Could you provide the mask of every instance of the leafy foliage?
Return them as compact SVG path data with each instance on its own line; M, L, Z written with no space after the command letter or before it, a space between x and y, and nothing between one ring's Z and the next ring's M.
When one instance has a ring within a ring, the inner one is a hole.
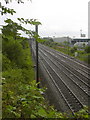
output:
M89 53L90 53L90 46L86 46L85 49L86 52Z
M7 38L7 40L10 36L10 38L13 37L11 38L16 39L18 36L19 38L20 33L19 35L18 30L22 30L23 31L27 34L31 35L35 34L31 31L26 29L17 23L12 21L11 19L7 19L6 21L5 19L5 23L7 23L7 25L3 26L2 32L3 34L3 38Z
M0 11L1 15L9 13L10 14L12 15L17 12L14 11L14 9L11 9L1 5L1 1L0 4Z
M38 21L36 20L38 19L26 19L26 20L23 18L18 18L19 21L24 24L24 23L27 24L35 25L39 25L42 24Z
M90 117L88 114L88 107L86 106L84 106L84 108L76 113L75 114L75 118L83 120L85 119L89 119Z
M75 53L77 51L77 47L72 47L70 50L71 53Z
M22 64L24 63L24 52L21 45L16 41L13 40L12 42L10 41L7 42L3 41L3 47L4 45L3 49L3 53L7 55L7 59L8 57L9 59L10 60L16 64L20 66ZM21 62L22 59L22 63Z
M36 82L34 80L34 75L33 64L31 60L30 52L28 42L24 37L21 41L20 36L18 40L17 37L17 33L18 25L9 19L8 18L5 22L9 23L8 24L8 25L3 27L2 31L3 35L3 47L2 51L3 55L3 78L6 78L4 79L3 80L3 115L2 113L3 118L34 118L41 117L39 118L47 117L45 118L51 117L55 118L56 117L63 117L60 115L62 114L57 112L52 108L54 107L48 106L48 105L45 100L41 93L44 92L44 89L38 89L37 86ZM10 32L9 35L5 32L8 32L8 29L10 29L9 32ZM12 26L16 25L17 26L16 28L12 27ZM36 39L38 36L36 33L35 35ZM6 26L11 25L12 25L10 28ZM16 33L14 30L14 29L16 29ZM13 33L15 32L15 34Z
M9 56L13 56L11 54L6 51L8 50L7 49L3 50L7 52L5 52L3 52L3 59L4 63L3 68L3 78L5 78L3 81L3 114L3 118L39 118L55 118L60 117L58 118L63 118L63 116L62 114L55 111L53 107L48 105L44 98L44 97L40 94L46 90L42 89L38 89L37 86L36 81L32 80L34 79L34 75L33 68L32 69L33 64L32 64L29 50L28 45L26 48L20 47L22 48L19 48L24 50L22 51L26 53L21 55L24 56L25 61L23 62L25 63L20 62L22 63L21 64L14 61L17 61L17 59L14 56L13 59L10 59L13 58ZM9 48L10 48L15 40L9 40L10 44L8 43L5 44L9 44ZM23 41L19 42L16 45L17 49L18 49L17 45L20 44L20 46L22 45ZM12 48L13 52L16 52L16 50ZM22 57L20 57L20 60L22 61ZM22 68L21 70L20 66L23 66ZM25 64L27 65L25 66L22 65ZM6 46L4 43L4 47ZM19 57L18 53L17 56ZM21 65L18 65L19 64ZM15 60L14 59L15 58Z

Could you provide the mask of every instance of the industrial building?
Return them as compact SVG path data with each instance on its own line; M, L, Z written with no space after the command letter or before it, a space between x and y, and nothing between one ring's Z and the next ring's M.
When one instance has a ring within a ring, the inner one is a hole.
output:
M80 39L73 39L71 42L73 45L78 42L87 42L87 44L90 40L90 39L82 39L78 38Z

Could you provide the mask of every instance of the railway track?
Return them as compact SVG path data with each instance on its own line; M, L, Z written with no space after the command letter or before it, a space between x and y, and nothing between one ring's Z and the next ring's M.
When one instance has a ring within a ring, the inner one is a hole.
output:
M56 87L58 91L62 96L64 100L66 103L66 104L73 114L77 111L81 109L82 107L83 109L83 106L88 104L88 98L86 97L89 97L88 90L89 86L86 81L84 81L73 72L72 69L69 69L70 66L68 67L63 64L66 62L61 62L65 60L62 60L60 63L59 57L52 53L49 51L48 53L48 50L44 49L44 47L42 48L40 44L39 53L39 59L42 59L41 64L45 67L43 68L47 71L47 75L48 73L53 83ZM75 88L76 90L76 91L80 92L80 97L79 94L77 96L77 92L75 92ZM35 55L35 49L33 45L33 50ZM72 86L72 88L70 88L70 83ZM68 75L72 74L71 75L71 76ZM74 86L74 91L73 89Z
M79 62L79 61L77 62L77 60L73 59L74 58L59 52L53 49L51 49L48 47L43 45L40 45L40 47L42 47L42 49L45 49L48 50L50 52L50 51L53 52L53 54L55 54L58 55L59 57L62 57L64 60L67 60L67 63L74 66L72 66L76 68L76 66L77 66L77 69L78 69L84 72L83 73L86 73L87 75L90 75L90 68L89 67ZM73 64L73 63L75 63ZM78 66L77 66L78 65Z
M78 82L75 81L76 77L71 77L66 71L61 69L60 67L61 67L58 62L56 62L53 58L52 60L50 55L50 58L47 56L47 60L50 64L52 67L53 65L53 67L56 71L63 79L67 84L67 85L73 89L75 90L73 91L77 94L78 94L79 99L81 99L84 104L88 105L88 99L86 98L90 97L89 92L88 94L88 89L90 89L87 84L85 84L82 82L77 80ZM45 55L46 57L46 55L47 54L43 53L45 58ZM79 95L78 93L79 90Z
M59 64L60 68L62 66L64 69L63 73L65 70L66 73L70 75L70 77L75 77L75 81L76 79L77 78L81 84L83 83L85 85L89 88L90 88L90 84L89 86L88 81L87 79L87 82L86 82L75 74L74 72L76 71L74 69L72 73L72 70L70 70L70 67L66 67L63 63L61 59L61 62L60 59L56 58L55 56L47 52L47 51L44 53L42 50L39 50L43 52L43 54L47 53L48 54L49 54L49 58L52 58L54 62L55 60L58 64L57 67ZM88 91L87 90L87 92L88 92Z
M82 78L82 80L86 82L88 85L88 83L90 79L90 72L89 74L90 68L88 68L88 67L84 65L84 66L82 64L82 66L78 68L78 63L74 68L73 65L77 62L73 60L64 55L61 54L63 53L58 53L58 52L54 50L49 48L47 49L46 45L45 48L40 46L43 51L44 49L44 51L49 53L50 54L54 57L55 57L56 61L57 59L59 63L60 62L62 65L63 63L65 67L69 69L71 70L69 71L71 71L81 78ZM65 59L62 59L62 55L63 57ZM70 60L68 63L68 58ZM83 68L81 67L83 66ZM86 72L85 70L86 68ZM49 49L50 49L50 50L49 51ZM73 62L72 63L72 61L73 61ZM81 64L81 63L80 62L80 64ZM84 70L84 68L85 68L85 69ZM82 71L82 72L81 73L81 71Z

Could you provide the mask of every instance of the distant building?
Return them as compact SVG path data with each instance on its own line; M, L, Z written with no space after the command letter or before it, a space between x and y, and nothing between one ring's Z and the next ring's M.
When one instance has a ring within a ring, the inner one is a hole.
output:
M81 43L79 42L85 43L83 42L88 43L90 42L90 39L81 39L77 38L79 39L74 39L70 42L74 45L76 43Z
M88 3L88 37L90 40L90 0Z
M81 47L85 46L84 47L88 45L88 42L77 42L73 45L76 46Z
M57 42L62 43L66 41L70 43L71 43L72 39L69 37L56 37L58 38L53 38L54 42Z
M42 39L53 42L53 38L51 37L43 37Z

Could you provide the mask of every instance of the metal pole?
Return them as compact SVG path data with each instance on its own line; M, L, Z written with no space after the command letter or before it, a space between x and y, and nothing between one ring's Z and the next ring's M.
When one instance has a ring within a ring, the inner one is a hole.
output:
M38 60L38 41L36 39L36 83L40 82L39 81L39 73ZM38 25L35 25L35 31L37 35L38 33ZM39 88L39 84L38 83L37 88Z
M67 37L68 41L67 39L68 43L68 56L69 54L69 36Z

